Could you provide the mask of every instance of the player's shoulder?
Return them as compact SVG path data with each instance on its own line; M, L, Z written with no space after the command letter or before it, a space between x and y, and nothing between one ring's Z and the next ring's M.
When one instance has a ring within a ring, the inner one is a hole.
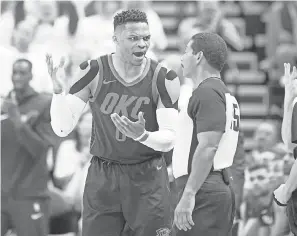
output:
M84 61L79 64L80 71L81 70L94 69L98 69L99 71L99 61L103 59L106 55L105 56L101 56L96 58L92 58Z
M153 76L153 90L157 90L156 91L159 96L165 107L174 107L177 103L179 97L180 91L180 80L176 72L168 67L162 63L152 60L151 63L151 67L154 71Z
M152 59L150 59L151 61L151 67L156 73L158 81L159 80L167 80L172 81L176 79L180 80L179 79L177 73L172 69L164 63L162 62L158 62Z
M95 85L97 82L95 78L99 78L99 70L100 68L98 59L90 59L84 61L80 63L78 67L75 68L74 76L72 77L71 86L69 92L69 93L73 94L77 93L81 91L86 87L96 87Z

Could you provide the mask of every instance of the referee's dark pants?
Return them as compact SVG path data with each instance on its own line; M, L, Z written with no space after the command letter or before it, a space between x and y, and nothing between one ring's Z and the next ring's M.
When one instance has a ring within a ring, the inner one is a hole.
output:
M226 170L221 171L223 172L211 172L201 187L196 195L195 202L195 206L192 215L193 220L195 224L189 231L178 230L175 226L174 235L179 236L228 236L233 235L231 231L233 223L235 211L235 198L234 193L229 183ZM175 180L175 181L172 187L173 201L177 204L181 197L188 178L188 176L183 176Z

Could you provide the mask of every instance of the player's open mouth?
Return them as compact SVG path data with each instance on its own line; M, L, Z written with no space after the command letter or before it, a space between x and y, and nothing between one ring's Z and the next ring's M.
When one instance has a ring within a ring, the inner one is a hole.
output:
M145 52L134 52L133 55L139 58L142 58L145 54Z

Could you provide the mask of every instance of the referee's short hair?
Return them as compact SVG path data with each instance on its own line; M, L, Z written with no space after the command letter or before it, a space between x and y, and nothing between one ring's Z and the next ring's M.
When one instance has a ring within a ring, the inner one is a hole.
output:
M227 58L227 46L225 42L218 34L206 32L196 33L191 39L193 41L191 46L193 50L193 54L196 55L198 52L202 51L205 58L210 66L219 71L221 71L223 68L226 62Z

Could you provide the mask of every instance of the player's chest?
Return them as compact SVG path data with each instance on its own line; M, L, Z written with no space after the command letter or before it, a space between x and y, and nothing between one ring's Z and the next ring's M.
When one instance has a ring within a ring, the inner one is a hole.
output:
M138 115L139 111L147 112L151 112L153 108L153 102L151 85L148 83L137 84L133 86L125 86L118 81L109 82L104 84L104 80L103 80L101 89L96 100L97 106L100 106L99 111L104 115L109 115L113 113L136 119L138 119Z

